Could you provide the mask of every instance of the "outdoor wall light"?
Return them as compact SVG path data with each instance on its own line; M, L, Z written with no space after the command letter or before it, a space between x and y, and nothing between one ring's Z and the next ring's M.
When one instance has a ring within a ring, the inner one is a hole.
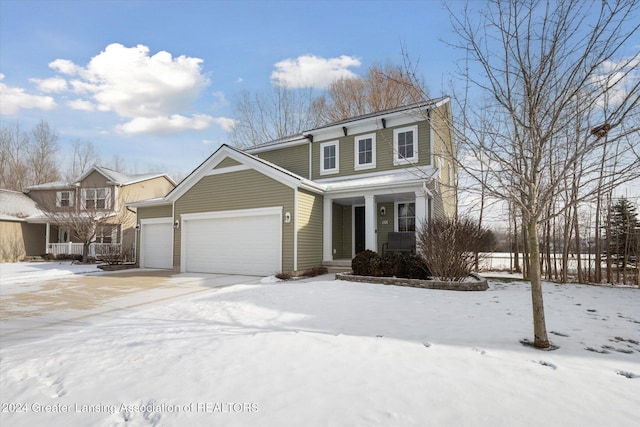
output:
M178 220L176 220L173 225L174 230L175 229L178 229L180 225L180 221Z
M291 214L290 212L286 212L284 216L284 219L285 223L290 223L291 221Z
M386 214L386 209L383 205L380 209L380 216L385 216Z

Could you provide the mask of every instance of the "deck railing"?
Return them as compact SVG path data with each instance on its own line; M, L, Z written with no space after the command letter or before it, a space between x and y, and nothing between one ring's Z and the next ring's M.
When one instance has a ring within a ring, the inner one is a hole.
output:
M48 248L48 253L56 256L61 255L83 255L83 243L70 243L49 243ZM114 250L118 250L121 246L120 244L104 243L91 243L89 247L89 257L99 258L103 253L113 253Z

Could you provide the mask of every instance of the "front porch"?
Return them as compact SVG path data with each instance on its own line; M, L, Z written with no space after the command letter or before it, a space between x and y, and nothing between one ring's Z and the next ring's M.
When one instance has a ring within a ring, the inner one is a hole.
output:
M417 228L432 216L432 201L431 194L425 187L420 187L417 191L392 193L387 192L364 192L360 191L360 195L325 196L324 203L323 265L333 267L333 263L338 262L337 268L350 267L351 259L358 253L366 249L381 253L383 246L387 241L390 232L406 231L415 232Z

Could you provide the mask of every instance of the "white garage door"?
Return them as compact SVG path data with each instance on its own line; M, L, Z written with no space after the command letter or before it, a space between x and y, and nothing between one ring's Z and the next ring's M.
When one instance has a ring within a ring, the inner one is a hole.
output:
M191 214L183 215L182 236L183 245L182 256L182 271L231 274L262 275L270 275L281 271L281 247L282 237L281 216L282 208L266 208L199 214Z
M150 219L141 221L141 240L140 249L141 247L140 266L143 268L148 268L169 269L173 268L172 249L172 240L173 238L172 221L171 217L164 219Z

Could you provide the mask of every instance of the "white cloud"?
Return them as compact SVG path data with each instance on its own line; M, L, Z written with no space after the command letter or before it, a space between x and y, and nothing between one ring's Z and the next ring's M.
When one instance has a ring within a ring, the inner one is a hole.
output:
M63 59L56 59L48 64L49 67L60 72L61 73L69 75L75 75L79 73L82 68L76 65L71 61Z
M15 87L11 87L2 82L5 78L4 74L0 74L0 113L4 115L12 115L17 113L22 109L32 109L51 110L57 106L56 102L52 97L28 94L23 88Z
M68 101L67 104L69 107L75 110L88 111L95 111L96 109L96 105L88 101L80 99L75 99L77 100Z
M219 91L215 92L213 92L212 95L214 97L214 101L212 105L212 108L218 108L226 106L229 104L223 92Z
M612 107L616 107L625 102L629 102L629 94L632 89L640 79L640 54L631 58L627 58L617 62L613 61L606 61L601 65L596 74L591 79L591 83L605 91L605 95L600 96L596 103L601 108L607 106Z
M192 110L192 106L209 84L209 80L201 72L202 59L184 56L174 57L164 50L150 56L148 47L141 45L129 48L115 42L106 47L104 51L92 58L85 67L79 66L68 60L58 59L49 64L50 68L75 78L69 82L72 91L83 97L69 103L72 108L114 112L121 117L130 120L124 124L117 127L117 131L129 134L173 132L183 130L200 130L208 127L214 118L203 114L195 114L191 117L184 116L184 112Z
M66 80L62 78L58 77L55 77L47 79L41 79L33 78L29 79L32 83L36 84L39 90L46 93L57 93L66 91L68 89Z
M117 126L116 131L127 134L138 134L149 133L162 134L193 130L203 130L208 128L214 119L210 116L202 114L196 114L190 118L179 114L175 114L168 117L163 116L151 117L138 117L124 124Z
M358 78L358 76L348 68L353 67L360 67L361 61L354 57L343 55L337 58L323 58L312 55L305 55L294 59L286 59L275 64L276 69L271 74L271 80L273 85L291 88L301 88L305 87L322 88L328 87L332 82L341 78Z
M220 126L223 130L227 132L231 132L236 126L238 122L236 120L228 118L221 117L219 118L214 118L213 121Z

